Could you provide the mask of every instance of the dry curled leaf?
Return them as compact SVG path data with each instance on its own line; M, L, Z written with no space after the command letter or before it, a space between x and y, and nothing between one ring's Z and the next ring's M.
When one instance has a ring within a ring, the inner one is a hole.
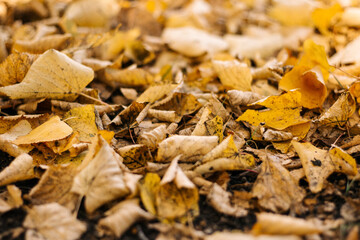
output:
M29 155L25 153L23 153L17 157L11 162L9 166L8 166L0 172L0 186L6 185L15 182L30 179L35 177L33 166L33 158Z

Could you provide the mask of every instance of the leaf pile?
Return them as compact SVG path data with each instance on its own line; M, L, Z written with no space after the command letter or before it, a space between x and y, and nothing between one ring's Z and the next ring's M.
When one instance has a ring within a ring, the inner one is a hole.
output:
M359 212L360 98L360 2L339 0L327 1L242 0L234 1L204 0L184 0L178 1L156 0L123 1L111 0L27 0L5 1L0 3L0 221L9 222L7 214L21 210L24 216L18 224L0 226L0 238L19 239L86 239L91 235L97 239L125 238L133 233L142 239L149 239L139 226L155 232L157 239L304 239L358 239ZM211 220L208 216L209 212L220 218ZM239 226L231 222L244 222Z

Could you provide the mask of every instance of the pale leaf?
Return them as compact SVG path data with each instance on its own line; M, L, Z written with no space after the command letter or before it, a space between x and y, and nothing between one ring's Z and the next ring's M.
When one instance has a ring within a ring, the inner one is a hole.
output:
M66 122L61 121L59 117L58 116L54 116L47 121L31 131L31 132L26 135L18 137L17 139L13 141L14 143L18 145L23 144L29 144L43 142L53 141L62 139L70 135L73 131L74 130L65 123Z
M92 212L102 205L110 201L124 196L128 194L129 190L125 185L123 173L114 155L116 154L106 141L101 138L101 147L95 156L82 171L75 176L74 182L71 191L80 194L81 196L85 196L85 208L88 213Z
M4 170L0 172L0 186L6 185L14 182L34 178L33 162L33 158L29 155L25 153L23 153L14 159Z
M311 221L307 221L303 219L287 216L269 213L261 213L257 215L257 223L253 226L252 233L257 235L260 234L283 235L305 235L312 234L321 233L325 230L323 226Z
M45 239L52 240L75 240L79 238L82 233L86 231L86 225L75 218L68 209L56 203L43 204L45 205L34 206L33 208L29 209L28 214L24 220L23 225L27 230L26 235L26 239L37 239L32 236L37 235Z
M56 99L61 99L74 96L78 93L89 83L93 80L94 74L93 70L73 60L64 54L55 50L48 50L38 58L31 66L25 77L21 83L0 88L0 92L5 94L14 99L25 98L39 98L46 97Z
M217 145L218 141L218 136L172 136L162 141L159 145L158 152L156 157L157 161L165 162L169 162L176 156L181 154L181 161L195 161L200 159L209 152Z
M139 199L130 199L121 202L109 210L105 213L106 217L101 219L98 224L98 228L100 231L107 232L109 231L119 238L131 225L140 220L151 220L155 217L153 215L145 211L141 208L139 203Z
M212 234L205 237L205 240L225 240L223 239L230 240L240 240L238 239L245 240L301 240L302 238L301 237L290 235L292 236L283 236L275 235L273 236L269 235L265 235L255 236L251 234L247 234L239 232L216 232Z

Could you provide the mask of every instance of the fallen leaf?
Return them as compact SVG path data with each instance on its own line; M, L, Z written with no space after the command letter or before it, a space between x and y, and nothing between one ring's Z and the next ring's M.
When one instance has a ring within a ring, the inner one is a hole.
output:
M74 240L80 237L82 233L86 231L86 225L82 222L76 219L71 213L68 209L56 203L50 203L42 205L35 206L28 210L28 214L23 222L23 226L27 229L26 234L26 239L38 239L61 240Z
M40 54L50 49L62 50L65 46L68 40L72 37L71 34L57 34L53 35L45 36L43 37L38 39L26 40L18 40L13 44L12 51L15 52L26 52L34 54Z
M243 208L243 207L231 204L231 194L220 187L218 184L214 183L207 196L207 199L212 207L219 212L232 216L237 217L243 217L247 215L248 211Z
M30 179L35 177L33 166L33 158L29 155L25 153L23 153L17 157L11 162L9 166L8 166L0 172L0 186L2 186L15 182Z
M75 176L71 191L85 197L85 208L88 213L92 213L100 206L110 201L124 196L128 194L129 190L126 186L122 170L120 169L119 164L116 159L114 150L109 145L101 136L100 141L101 147L91 161Z
M125 200L116 205L105 213L106 217L99 220L98 224L98 228L100 231L107 232L109 231L114 234L118 238L122 236L123 234L131 225L140 220L152 220L155 216L143 210L140 206L139 199L128 199L130 200Z
M349 155L339 148L335 147L328 151L318 148L314 146L308 142L302 143L295 141L291 142L299 156L303 166L307 180L308 180L310 190L314 193L320 192L324 188L324 184L328 176L335 171L344 173L350 176L355 176L357 172L355 159L354 159Z
M251 234L241 233L243 232L238 232L232 231L234 232L229 232L223 231L225 232L216 232L205 237L205 240L224 240L222 239L233 240L241 239L244 240L299 240L302 238L297 236L291 235L283 235L285 236L276 235L270 236L272 235L265 235L255 236Z
M162 41L168 45L172 49L186 56L191 57L197 57L207 53L211 55L224 50L228 49L228 44L221 38L215 35L213 35L202 30L191 27L181 27L179 28L164 28L162 35Z
M260 125L270 127L279 130L283 130L288 127L299 124L304 123L309 121L304 119L300 116L301 106L301 93L298 91L291 91L287 93L279 96L271 96L263 100L253 103L253 105L257 104L263 106L270 108L271 109L259 110L248 110L235 121L245 121L255 126L259 126Z
M46 97L56 99L62 99L75 96L89 83L91 82L94 76L93 70L77 62L66 56L66 55L55 50L49 50L37 58L35 62L31 66L22 82L18 84L2 87L1 86L0 91L13 99L26 98L39 98Z
M126 146L115 150L120 154L120 155L123 159L123 163L131 170L146 166L147 165L147 161L151 160L151 156L147 147L147 146L140 144L133 144L135 145Z
M54 116L44 123L33 130L27 134L19 137L15 140L12 142L18 145L23 144L31 144L35 143L53 141L62 139L70 135L73 131L74 130L65 123L66 122L61 121L59 117L58 116Z
M333 127L338 126L342 127L343 126L348 122L348 120L354 113L356 109L356 105L354 97L348 92L343 94L342 94L330 108L325 112L321 115L318 121L322 124Z
M27 53L21 53L15 52L8 56L0 65L0 86L7 86L21 82L23 80L32 64L36 58L35 56Z
M158 153L157 151L156 161L163 162L170 162L175 156L181 155L181 161L194 162L201 159L204 155L211 151L218 143L218 136L183 136L175 135L164 140L159 144Z
M319 30L323 35L329 35L330 33L328 29L330 26L332 21L336 15L343 12L343 10L340 4L336 2L333 6L325 8L316 8L311 14L311 18L314 24Z
M18 146L12 142L18 137L26 135L31 132L32 129L30 123L26 120L21 120L8 131L5 133L0 135L0 150L6 152L11 155L11 156L16 157L23 153L27 153L29 152L34 148L31 146Z
M221 82L225 87L230 87L228 88L238 90L245 91L250 91L251 87L252 77L250 69L245 63L241 63L236 60L227 61L213 60L212 63L215 70Z
M261 171L256 180L254 184L252 191L253 196L258 198L258 201L261 206L274 212L283 212L289 210L290 208L295 209L305 196L305 191L297 185L297 184L291 176L288 170L285 168L278 162L270 156L267 156L266 159L263 159Z
M98 131L97 124L96 126L95 119L95 110L94 105L88 105L81 107L73 108L63 116L65 122L75 131L79 133L79 141L82 142L90 142L91 138L95 137Z
M257 215L257 220L256 224L252 227L252 233L256 235L262 234L281 235L308 235L312 234L321 233L325 230L324 226L323 226L312 221L307 221L303 219L287 216L277 214L267 213L261 213Z
M164 84L160 85L156 85L148 87L136 100L138 102L148 102L152 103L156 101L161 99L172 92L178 85L176 84Z
M118 84L123 87L142 87L147 86L153 83L154 79L153 75L151 74L147 71L141 68L132 68L122 69L106 68L105 71L105 78L107 82L114 84Z
M159 143L165 139L168 133L168 131L166 127L166 125L160 125L160 126L150 131L144 133L139 136L138 141L139 144L143 144L147 146L150 149L156 149Z

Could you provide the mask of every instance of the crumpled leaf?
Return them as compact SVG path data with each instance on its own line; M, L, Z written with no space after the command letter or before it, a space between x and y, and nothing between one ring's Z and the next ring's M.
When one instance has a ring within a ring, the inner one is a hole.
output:
M34 178L35 176L33 168L33 158L29 155L25 153L23 153L14 159L10 164L10 165L0 172L0 186L6 185L14 182Z
M53 35L45 36L38 39L26 40L18 40L13 44L12 51L15 52L26 52L36 54L40 54L50 49L62 50L67 41L72 37L71 34L55 34Z
M258 201L261 206L274 212L283 212L296 207L296 205L300 203L305 196L305 191L297 185L297 184L291 176L288 170L281 165L280 163L276 161L273 156L267 156L266 159L263 159L261 171L256 180L253 187L252 192L253 196L258 198Z
M256 224L252 227L252 233L256 235L262 234L281 235L308 235L312 234L321 233L325 230L324 226L317 224L313 221L307 221L303 219L287 216L277 214L267 213L258 213L257 216L257 220Z
M85 196L85 208L88 213L91 213L99 207L107 202L124 196L128 194L129 190L126 185L124 180L124 176L117 160L116 153L102 137L99 137L101 147L91 161L75 176L71 192L77 193L82 196Z
M330 35L330 33L328 29L331 24L332 21L335 16L336 15L343 12L343 10L340 4L336 2L333 6L325 8L317 8L311 13L311 17L314 24L319 30L323 35Z
M40 180L36 186L32 188L29 194L32 203L37 205L49 203L56 202L72 210L74 209L77 198L76 194L70 193L72 185L77 169L76 170L77 164L67 164L69 165L50 166L42 176Z
M163 42L167 44L171 49L176 51L189 57L197 57L207 53L211 55L225 50L228 48L228 43L218 36L208 33L202 30L191 27L180 27L178 28L166 28L163 30L162 37Z
M28 210L28 214L23 222L23 226L27 229L26 234L26 239L38 239L61 240L75 240L79 238L82 233L86 231L86 225L78 220L71 213L68 209L56 203L47 204L36 206Z
M145 177L140 187L140 193L143 204L149 212L154 214L161 220L165 222L173 222L175 219L185 223L189 218L189 216L196 216L199 212L198 201L199 199L198 190L194 184L190 181L178 165L179 156L173 159L161 181L158 175L153 173L148 173Z
M21 83L9 86L1 87L0 92L5 94L14 99L25 98L40 98L44 97L56 99L63 99L76 96L85 86L93 80L94 74L93 70L73 60L62 53L55 50L49 50L36 59L36 60L31 66L25 77Z
M249 67L245 63L241 63L236 60L220 61L222 60L213 60L212 63L215 70L221 82L225 87L230 87L228 88L237 90L246 91L250 91L251 89L252 76Z
M287 91L298 88L302 95L301 101L303 106L311 109L321 107L327 95L327 90L325 84L329 77L329 73L335 69L329 65L324 47L320 45L315 44L312 40L309 39L304 42L304 53L299 62L296 66L281 79L279 83L279 87Z
M348 92L343 94L342 94L330 108L325 112L321 115L318 121L322 124L333 127L338 126L342 127L346 124L348 120L356 110L356 104L355 100L352 95Z
M218 136L186 136L174 135L162 141L159 145L158 152L157 151L156 161L163 162L170 162L175 156L181 155L181 161L185 161L190 162L198 160L202 158L206 154L212 150L218 143Z
M223 189L218 184L214 183L207 196L207 199L212 207L219 212L232 216L237 217L243 217L247 215L248 211L246 210L242 207L235 204L235 205L231 204L231 194Z
M155 104L152 108L156 109L157 110L162 110L175 111L177 118L175 122L176 122L180 121L183 116L186 115L191 114L198 110L201 106L201 104L196 98L194 95L185 93L180 93L176 92L171 96Z
M298 91L291 91L279 96L271 96L263 100L253 103L253 105L257 104L263 106L270 108L271 109L259 110L248 110L235 121L246 121L252 125L257 126L261 125L279 130L283 130L287 127L303 123L308 122L308 120L304 119L300 116L301 106L301 93Z
M12 142L16 139L16 138L21 136L26 135L31 132L32 128L31 129L31 124L26 120L21 120L8 131L5 133L0 135L0 150L6 152L10 155L14 157L16 157L23 153L27 153L33 149L33 147L31 146L18 146Z
M15 52L8 56L0 65L0 86L6 86L18 83L22 81L26 75L29 69L36 58L35 56L27 53L21 53Z
M88 105L81 107L73 108L64 115L64 122L65 122L75 131L79 133L79 141L84 142L90 142L91 138L95 137L98 131L97 124L96 126L95 119L95 110L94 105L89 105Z
M73 131L74 130L65 123L66 122L61 121L59 117L58 116L54 116L47 121L31 131L31 132L26 135L18 137L14 142L13 140L14 143L18 145L23 144L29 144L42 142L46 142L63 139L64 138L70 135Z
M168 133L168 131L166 127L166 125L160 125L160 126L150 131L146 132L142 134L138 137L138 143L146 145L149 149L155 149L161 141L163 141L166 137Z
M140 220L152 220L155 216L143 210L140 206L139 199L128 199L130 200L125 200L116 205L109 210L105 213L106 217L101 219L98 223L98 228L100 231L107 232L109 231L119 238L131 225Z
M357 173L356 160L346 153L342 149L335 147L328 151L317 148L308 142L302 143L295 141L291 142L299 156L305 172L306 177L309 183L309 187L311 192L315 193L319 192L323 189L326 179L331 173L336 172L341 172L346 174L350 176L355 176Z
M263 98L262 96L254 92L246 91L233 90L229 90L227 93L229 97L230 104L234 106L240 105L241 106L246 106L246 105L254 103L259 100Z
M152 103L158 100L159 100L173 91L178 85L176 84L163 84L159 85L156 85L148 87L136 100L138 102L148 102Z

